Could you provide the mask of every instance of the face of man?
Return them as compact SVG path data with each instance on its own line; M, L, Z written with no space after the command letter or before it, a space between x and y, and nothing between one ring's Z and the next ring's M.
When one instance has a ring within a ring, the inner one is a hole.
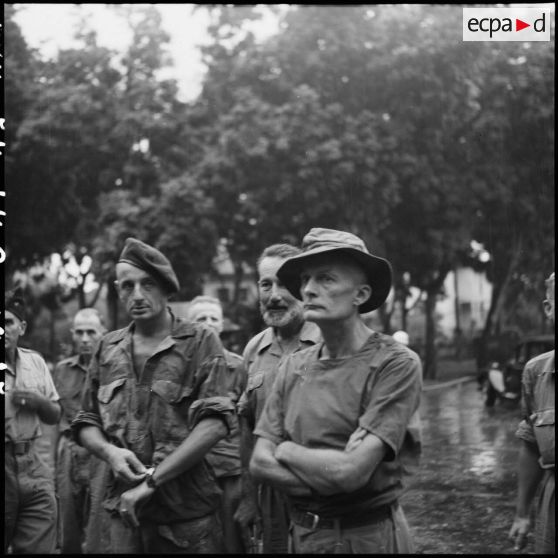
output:
M14 350L18 344L19 337L25 333L26 327L26 322L21 320L11 312L6 310L5 313L5 347L6 351Z
M116 267L117 283L117 287L120 298L125 305L127 311L132 320L137 321L149 321L159 317L165 312L168 300L168 295L165 289L149 274L145 271L137 267L125 262L119 262Z
M358 311L358 306L366 301L371 291L370 287L366 283L366 277L358 266L341 260L335 260L320 258L316 258L306 265L301 274L301 294L303 299L304 315L305 320L317 322L343 320L348 318Z
M264 321L268 327L279 328L286 328L303 321L302 306L301 302L291 295L287 289L277 278L276 273L285 260L284 258L272 257L264 257L260 263L258 270L259 276L258 287L260 306L260 310Z
M94 315L90 315L78 313L75 318L72 330L72 338L76 352L81 356L91 355L95 346L95 345L102 335L103 328L98 317Z
M206 324L214 329L218 334L222 332L223 328L223 315L221 306L210 302L198 302L190 308L190 317L192 321Z

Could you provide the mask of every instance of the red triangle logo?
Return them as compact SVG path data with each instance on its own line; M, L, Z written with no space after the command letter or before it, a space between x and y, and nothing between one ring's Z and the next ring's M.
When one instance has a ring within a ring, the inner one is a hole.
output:
M521 20L516 18L516 31L519 31L524 29L531 26L527 23Z

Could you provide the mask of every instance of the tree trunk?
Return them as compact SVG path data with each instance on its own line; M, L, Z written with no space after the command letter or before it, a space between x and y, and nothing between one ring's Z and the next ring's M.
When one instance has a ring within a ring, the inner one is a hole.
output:
M391 318L392 312L388 311L384 304L378 310L380 318L382 325L383 332L386 333L390 332L391 328Z
M118 296L114 282L109 280L107 283L107 295L106 302L107 306L108 326L109 332L118 328Z
M104 281L101 281L95 293L90 301L88 302L87 306L90 307L94 307L98 300L104 285Z
M232 307L236 308L239 302L240 296L240 292L241 284L243 277L243 270L242 261L234 261L233 264L234 275L233 286Z
M518 265L520 257L522 244L521 237L513 256L510 260L504 276L501 280L495 279L493 287L490 305L481 337L480 342L480 351L484 351L488 337L499 329L499 323L504 304L507 297L507 291L511 282L512 276Z
M438 289L434 290L427 290L427 295L425 303L426 335L425 346L424 369L424 379L436 379L437 373L436 337L435 309L438 291Z
M86 307L86 299L84 290L85 276L81 276L81 281L78 282L77 291L78 295L78 299L79 309L82 309Z
M58 359L58 356L56 348L57 343L56 334L55 323L55 319L56 311L52 309L49 309L49 350L51 362L56 363Z
M408 310L406 305L407 297L407 292L403 293L402 298L400 302L401 308L401 329L406 332L407 332L407 324Z

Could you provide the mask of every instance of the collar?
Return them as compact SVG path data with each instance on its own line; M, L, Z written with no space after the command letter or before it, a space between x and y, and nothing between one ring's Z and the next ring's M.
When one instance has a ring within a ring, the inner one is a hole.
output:
M299 344L302 343L313 345L318 343L321 339L321 332L318 326L312 322L304 322L298 336L299 340ZM268 327L263 333L258 348L258 353L262 352L268 349L272 344L276 342L276 336L272 327Z
M20 358L19 354L20 350L19 347L16 347L15 355L15 359L13 369L12 367L8 362L4 363L6 364L6 368L5 370L11 375L15 377L18 364L18 360L20 360Z
M71 356L66 359L66 362L69 366L74 367L80 368L82 370L87 371L87 366L83 365L80 360L78 354L76 354Z
M555 350L553 350L549 353L549 357L544 367L544 372L550 372L555 373Z
M170 337L174 339L186 338L187 337L194 336L196 331L195 327L192 323L174 315L169 306L167 309L172 318ZM127 327L111 333L109 343L114 344L118 343L128 337L131 337L135 329L135 323L132 321Z

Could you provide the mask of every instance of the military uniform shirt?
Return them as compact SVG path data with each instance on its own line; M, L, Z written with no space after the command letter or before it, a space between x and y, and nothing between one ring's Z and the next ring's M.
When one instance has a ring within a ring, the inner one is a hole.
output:
M173 316L172 333L161 342L154 354L148 358L139 378L133 366L132 346L133 322L129 327L106 334L100 341L90 364L81 410L71 426L79 444L79 428L88 425L98 425L113 444L132 450L143 464L156 466L183 442L198 422L207 417L219 417L225 422L230 432L235 426L234 406L227 396L226 365L221 342L213 331L204 326L187 322ZM219 505L220 491L211 468L204 459L185 472L163 484L140 512L140 518L158 524L166 524L199 518L213 513ZM103 506L110 511L117 512L120 495L131 487L113 477Z
M5 376L5 440L15 442L35 439L41 435L40 420L36 411L32 411L24 406L15 406L11 400L11 390L27 390L37 392L53 402L59 401L59 397L47 365L42 356L38 353L29 349L17 348L15 371L8 363Z
M247 419L252 430L261 416L266 399L275 379L278 366L284 355L272 328L268 328L250 340L243 353L244 364L248 373L247 387L238 404L238 413ZM298 345L295 352L305 349L318 343L321 339L321 333L317 325L311 322L305 322L299 334Z
M70 432L70 424L81 408L81 397L86 378L87 372L86 368L81 364L78 355L74 355L59 362L56 366L53 373L53 380L60 397L60 403L62 407L62 415L58 427L60 432Z
M555 468L555 350L541 354L526 363L522 377L522 414L524 418L520 423L516 433L517 437L527 442L535 444L540 455L539 462L542 468Z
M207 455L207 459L213 468L217 477L241 475L240 445L240 433L237 423L234 429L229 435L218 442ZM237 403L246 385L246 373L242 363L242 357L235 353L224 349L228 372L227 377L227 393L233 404Z
M323 343L288 356L280 365L277 378L254 433L277 444L287 440L309 448L327 448L343 450L351 434L360 426L379 438L389 447L384 460L379 464L365 486L351 493L306 497L288 497L291 504L301 510L318 514L324 517L338 517L357 514L395 501L402 492L402 472L400 453L409 440L408 424L419 405L422 384L420 359L413 351L393 340L391 336L374 332L356 354L342 358L318 359Z

